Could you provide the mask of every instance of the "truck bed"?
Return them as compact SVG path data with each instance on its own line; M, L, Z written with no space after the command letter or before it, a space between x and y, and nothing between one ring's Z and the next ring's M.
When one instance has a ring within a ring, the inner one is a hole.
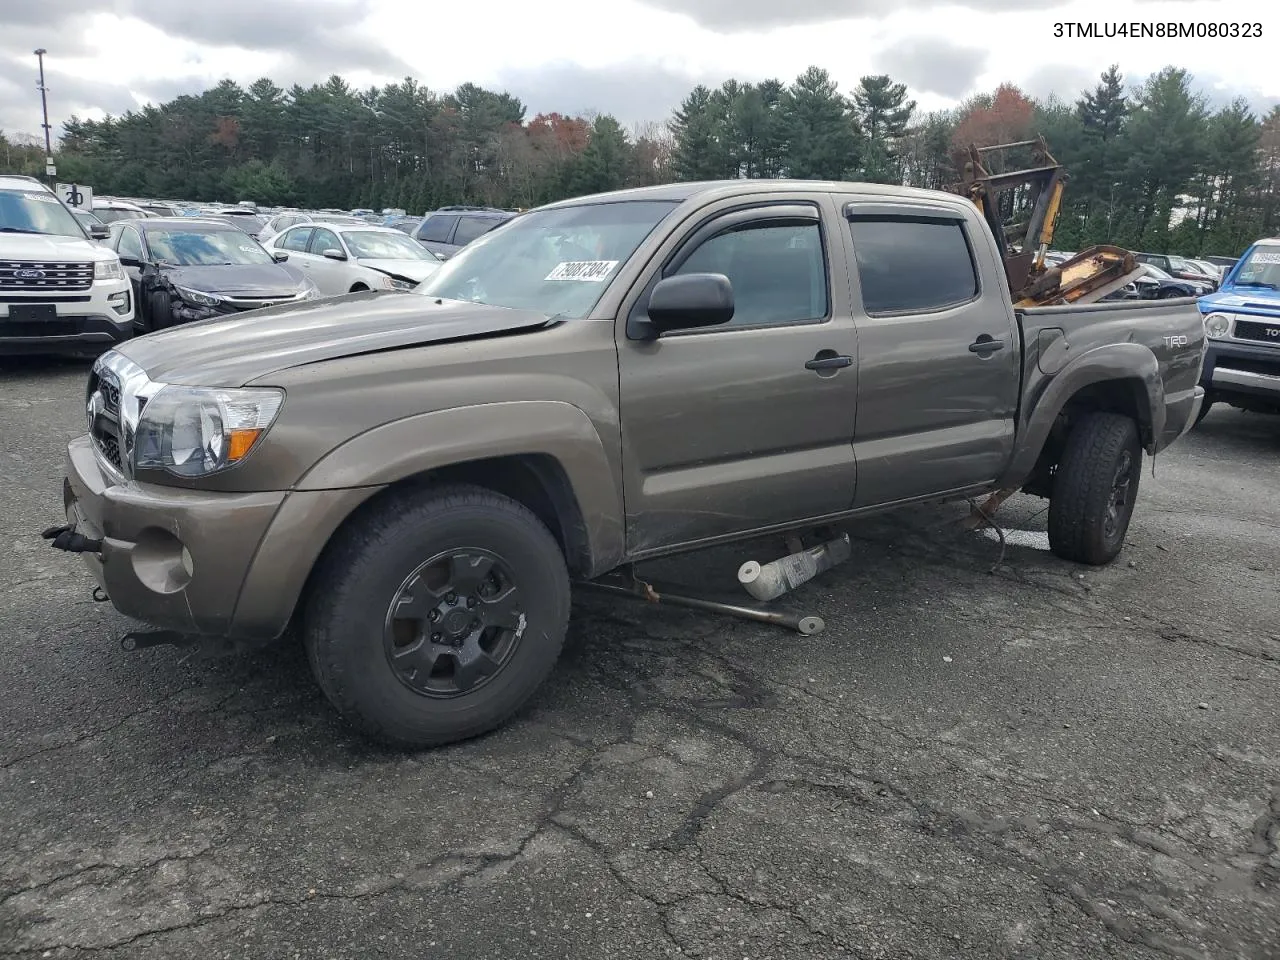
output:
M1195 297L1149 301L1120 301L1103 303L1019 308L1015 310L1024 345L1022 401L1029 418L1046 405L1041 403L1047 390L1074 392L1094 379L1121 378L1133 391L1142 390L1152 401L1156 422L1144 423L1147 452L1157 454L1184 433L1188 410L1195 404L1207 339Z

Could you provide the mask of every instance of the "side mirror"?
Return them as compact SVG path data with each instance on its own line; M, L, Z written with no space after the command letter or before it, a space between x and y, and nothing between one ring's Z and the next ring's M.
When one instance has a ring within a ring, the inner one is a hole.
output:
M347 256L342 251L335 248L328 248L322 251L322 256L332 260L343 261L347 260Z
M660 332L671 330L719 325L729 322L733 318L735 307L733 290L729 279L722 274L700 273L674 276L663 279L655 286L650 296L646 312L650 324Z
M142 268L142 262L136 258L123 255L119 255L119 259L123 267Z
M272 259L277 263L283 263L289 260L289 256L288 252L280 250L272 250L271 253Z
M104 240L109 238L110 234L107 224L95 223L89 225L88 232L91 239L96 240Z

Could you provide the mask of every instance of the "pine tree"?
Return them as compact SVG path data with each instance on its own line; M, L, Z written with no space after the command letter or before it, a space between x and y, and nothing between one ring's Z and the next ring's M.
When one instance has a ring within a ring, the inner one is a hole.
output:
M788 88L786 96L787 129L787 175L797 179L838 180L857 170L859 163L859 132L850 105L838 91L837 86L826 71L816 67L810 67Z
M905 84L895 82L887 75L863 76L853 95L854 110L864 136L863 151L862 178L871 182L901 183L903 175L899 161L899 144L906 131L916 107L915 101L907 99L907 88Z

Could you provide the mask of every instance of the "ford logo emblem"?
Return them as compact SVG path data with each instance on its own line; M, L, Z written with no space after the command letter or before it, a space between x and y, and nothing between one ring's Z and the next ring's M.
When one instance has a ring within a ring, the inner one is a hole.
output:
M14 276L19 279L34 280L44 279L46 275L45 271L33 269L22 269L15 271Z

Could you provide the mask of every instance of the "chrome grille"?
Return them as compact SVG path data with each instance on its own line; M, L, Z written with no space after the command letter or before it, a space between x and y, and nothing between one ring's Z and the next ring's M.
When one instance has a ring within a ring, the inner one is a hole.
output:
M0 292L17 291L77 291L91 289L94 277L94 266L92 262L70 262L0 261Z
M90 401L88 407L89 432L95 445L109 463L119 471L123 471L122 443L123 427L120 415L120 385L113 374L104 371L91 374L89 386Z
M298 302L305 298L302 294L266 298L229 296L224 298L227 305L239 311L244 311L264 308L291 303Z

